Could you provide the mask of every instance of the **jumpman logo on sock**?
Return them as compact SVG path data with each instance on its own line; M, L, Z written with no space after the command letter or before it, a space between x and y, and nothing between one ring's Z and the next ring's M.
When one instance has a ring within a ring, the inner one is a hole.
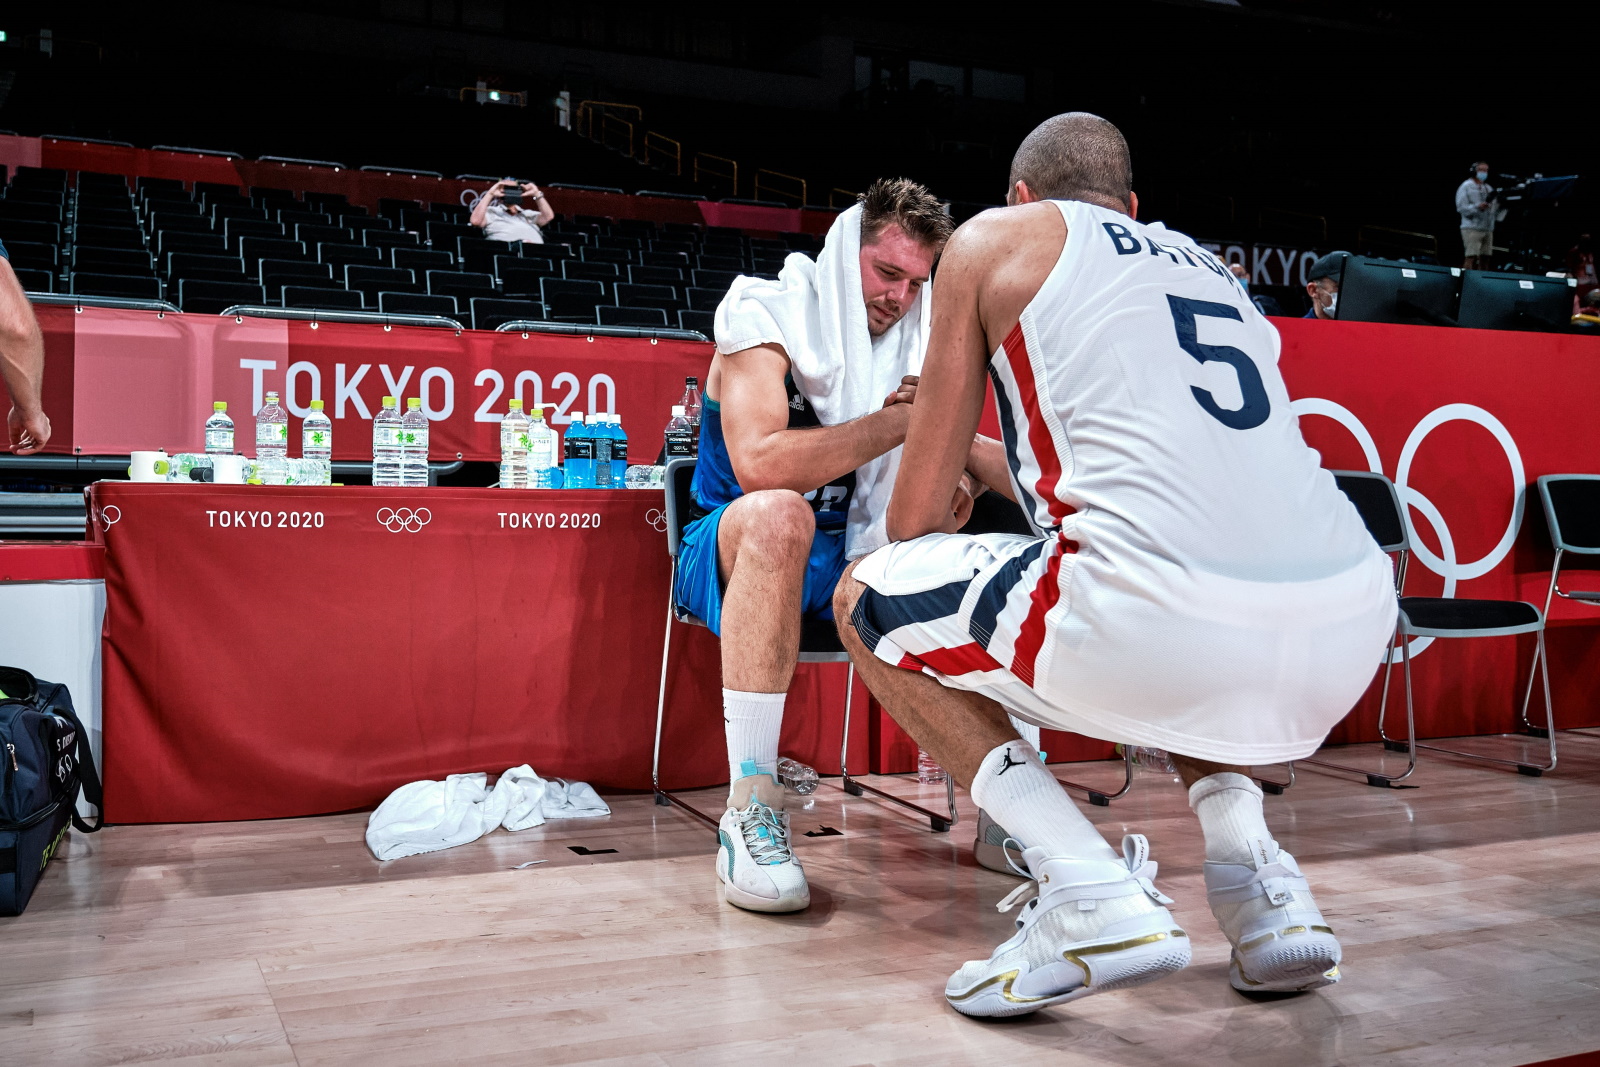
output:
M1009 747L1003 754L1004 765L997 771L996 776L1001 776L1012 767L1023 765L1025 761L1015 761L1011 759Z

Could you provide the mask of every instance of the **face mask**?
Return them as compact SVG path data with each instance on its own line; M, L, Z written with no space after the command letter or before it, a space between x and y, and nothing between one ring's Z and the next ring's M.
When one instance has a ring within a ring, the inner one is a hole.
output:
M1327 301L1324 310L1328 316L1333 317L1336 312L1338 297L1338 292L1328 294Z
M1476 176L1479 181L1486 181L1489 172L1481 170L1476 172Z
M1236 279L1244 290L1248 292L1250 288L1250 283L1248 279L1240 278L1236 278Z

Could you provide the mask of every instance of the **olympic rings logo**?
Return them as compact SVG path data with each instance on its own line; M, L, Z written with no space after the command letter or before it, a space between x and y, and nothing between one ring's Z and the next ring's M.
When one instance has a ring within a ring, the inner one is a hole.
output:
M1430 570L1444 578L1443 598L1453 598L1458 582L1478 578L1490 572L1509 555L1524 518L1526 502L1526 475L1520 452L1510 432L1494 415L1475 405L1458 403L1443 405L1426 415L1411 432L1402 448L1393 480L1404 509L1412 555ZM1413 462L1423 442L1432 431L1451 421L1469 421L1487 430L1501 446L1511 472L1511 514L1504 533L1494 547L1479 559L1465 563L1457 560L1451 532L1440 509L1409 483ZM1383 474L1381 459L1371 434L1353 413L1335 402L1320 398L1306 398L1294 401L1290 407L1297 416L1313 414L1331 418L1350 432L1360 447L1370 471ZM1416 535L1409 512L1414 509L1425 518L1439 541L1442 554L1436 554ZM1416 656L1435 640L1430 637L1416 637L1411 640L1411 655ZM1390 654L1390 662L1398 661L1399 649Z
M393 534L403 531L414 533L418 532L431 521L431 510L424 507L415 509L407 508L397 509L386 507L379 510L376 514L377 521Z
M108 505L103 508L96 509L94 516L95 520L103 530L107 530L120 521L120 508L115 505Z
M664 511L660 509L652 509L645 515L645 521L658 532L666 532L667 528L667 523Z

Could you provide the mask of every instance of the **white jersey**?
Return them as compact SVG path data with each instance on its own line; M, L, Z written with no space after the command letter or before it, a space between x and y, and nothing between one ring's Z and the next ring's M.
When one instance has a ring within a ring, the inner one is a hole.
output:
M1277 365L1280 339L1228 270L1186 236L1083 202L1058 202L1068 233L1058 261L990 362L1013 487L1039 537L935 535L888 547L865 560L855 576L869 586L853 621L879 657L989 696L1040 725L1227 762L1264 763L1309 755L1360 695L1376 668L1396 616L1391 567L1350 503L1302 437Z

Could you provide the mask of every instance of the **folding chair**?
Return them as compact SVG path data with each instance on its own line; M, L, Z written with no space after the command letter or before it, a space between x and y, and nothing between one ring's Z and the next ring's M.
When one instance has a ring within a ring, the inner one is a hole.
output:
M1408 769L1400 775L1386 775L1320 761L1303 761L1363 773L1372 786L1389 787L1413 772L1418 748L1513 767L1521 774L1538 777L1556 766L1556 746L1544 640L1545 616L1535 605L1521 601L1417 597L1400 595L1397 628L1385 666L1385 685L1380 707L1380 737L1389 751L1408 751ZM1524 733L1500 737L1545 737L1549 743L1549 762L1542 765L1416 742L1408 637L1423 636L1445 639L1461 639L1526 634L1536 634L1535 664L1542 676L1546 713L1546 729L1533 728L1528 718L1534 682L1532 669L1518 719ZM1341 486L1353 499L1381 546L1400 545L1400 565L1397 569L1397 595L1403 586L1409 538L1405 515L1391 481L1379 474L1347 471L1334 473ZM1393 643L1400 642L1407 704L1407 739L1404 748L1383 730ZM1370 483L1381 479L1381 487L1375 490Z
M675 580L683 530L692 514L690 488L696 460L692 458L677 458L668 463L665 478L665 516L668 552L672 562L669 581L669 606L665 633L652 766L652 782L656 804L663 806L676 805L715 830L720 821L660 786L660 761L671 636L674 621L703 626L705 622L679 610L674 595ZM844 734L847 742L853 691L854 669L832 626L817 619L803 620L799 657L801 663L850 663L847 675ZM858 789L845 788L855 796L866 790L926 816L935 831L947 831L957 820L953 782L947 780L948 815L941 815L869 786L859 785Z
M1583 555L1600 555L1600 475L1567 474L1541 476L1536 481L1555 553L1544 609L1547 620L1555 597L1600 606L1600 591L1562 590L1559 585L1563 554L1570 552ZM1536 734L1537 728L1529 727Z

